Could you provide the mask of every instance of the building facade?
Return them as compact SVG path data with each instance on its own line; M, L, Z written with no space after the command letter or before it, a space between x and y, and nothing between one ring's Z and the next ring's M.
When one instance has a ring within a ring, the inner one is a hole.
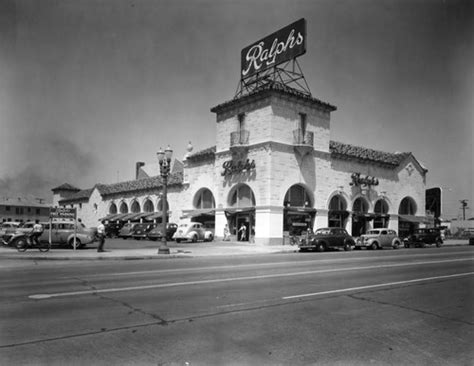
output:
M5 197L0 200L0 223L7 222L12 222L45 221L49 220L50 204L41 199L33 199L25 197L19 197L15 198Z
M331 140L331 114L337 107L282 85L268 84L246 95L218 105L210 110L216 115L216 145L194 153L190 148L183 162L175 162L168 190L168 216L172 223L185 218L197 220L215 229L215 237L222 237L225 224L229 226L232 235L237 236L239 228L244 224L249 234L248 240L257 244L281 244L289 234L330 226L342 227L355 237L374 227L385 227L396 230L402 236L426 222L425 209L426 170L411 153L389 153L338 142ZM96 185L93 189L72 191L54 189L54 203L66 207L76 207L86 225L96 225L99 219L120 220L161 220L163 205L161 200L162 182L160 176L148 177L138 170L136 180L108 185Z

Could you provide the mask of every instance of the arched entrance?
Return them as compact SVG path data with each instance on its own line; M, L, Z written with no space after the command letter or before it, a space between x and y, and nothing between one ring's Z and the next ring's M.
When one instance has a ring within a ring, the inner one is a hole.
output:
M368 215L368 204L366 200L359 196L354 202L352 212L353 210L352 231L352 236L359 236L365 234L367 230L368 222L373 218Z
M342 196L338 194L332 197L329 204L328 213L328 227L338 227L345 228L346 221L349 214L347 210L347 204L345 200Z
M115 203L111 203L109 209L109 214L117 214L117 207Z
M252 190L247 184L240 184L230 191L228 198L228 207L225 212L231 235L235 235L237 240L248 241L255 235L255 198ZM242 227L245 227L245 237L242 237L243 230L239 231Z
M375 216L374 217L374 228L388 228L389 220L389 213L388 215L389 208L388 204L384 199L380 199L375 203L374 212Z
M297 184L290 187L286 193L283 204L284 205L283 231L288 233L290 235L301 235L308 229L312 230L316 211L313 207L313 200L308 190L304 186Z
M399 237L403 238L414 232L415 229L419 227L419 222L416 217L417 208L416 203L413 198L409 197L402 198L399 208L399 229L398 231Z

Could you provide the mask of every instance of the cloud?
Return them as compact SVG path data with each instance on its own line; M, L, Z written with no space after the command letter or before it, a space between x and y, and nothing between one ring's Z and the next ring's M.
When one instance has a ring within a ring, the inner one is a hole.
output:
M24 168L18 173L12 176L0 177L0 194L3 196L26 196L31 195L49 200L52 200L52 194L51 189L66 182L81 188L90 188L86 184L94 181L94 177L91 177L91 172L96 165L91 153L85 151L75 143L64 138L54 137L50 137L37 143L31 141L26 145L28 160L27 164L23 163Z

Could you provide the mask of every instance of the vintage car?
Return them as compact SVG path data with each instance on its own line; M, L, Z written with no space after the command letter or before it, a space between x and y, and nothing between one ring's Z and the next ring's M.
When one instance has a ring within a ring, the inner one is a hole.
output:
M157 224L151 223L140 223L136 225L135 225L132 231L131 232L131 237L134 239L138 240L147 238L147 236L148 232L152 230L156 225Z
M117 222L119 223L113 222L109 222L104 225L105 227L105 231L106 237L113 238L117 237L123 225L123 223Z
M202 223L194 222L183 222L179 224L177 229L172 238L178 243L182 241L188 241L196 242L199 240L207 241L211 241L214 239L214 235L213 231L205 227Z
M51 230L51 243L54 244L64 245L65 244L74 249L74 236L76 239L76 248L80 248L95 241L97 233L97 228L87 228L83 223L79 222L75 225L74 221L62 220L54 220L50 226L50 222L40 222L44 229L44 230L39 239L42 242L49 242L49 236ZM24 236L25 232L17 230L8 241L8 245L12 246L16 246L16 240Z
M391 247L396 250L402 243L401 239L397 235L396 231L389 229L383 228L381 229L370 229L367 233L362 235L356 240L355 249L368 248L375 250L376 249L380 249L384 247Z
M150 231L149 231L147 235L148 239L155 241L157 240L161 240L163 235L163 226L162 224L158 224L158 226L157 226ZM171 240L178 227L178 225L174 223L167 223L166 236L166 240Z
M120 230L117 236L120 238L126 239L131 237L132 232L135 226L139 224L137 223L125 223Z
M418 246L423 247L427 244L436 244L437 247L440 247L443 243L443 239L440 228L418 228L420 229L415 229L414 233L410 235L404 239L404 247L408 248L413 245L414 247Z
M354 239L349 235L345 229L341 228L332 227L330 228L321 228L316 230L314 234L310 234L307 240L303 240L298 244L300 251L315 250L319 252L322 252L330 248L342 248L346 251L350 251L355 244Z
M0 238L4 240L6 242L8 242L14 232L21 226L21 222L14 222L10 221L12 222L5 222L0 225Z

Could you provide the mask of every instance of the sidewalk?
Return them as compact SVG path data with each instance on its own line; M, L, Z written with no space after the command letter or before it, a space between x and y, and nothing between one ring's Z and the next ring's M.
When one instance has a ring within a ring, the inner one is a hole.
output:
M155 248L137 248L115 249L106 249L106 252L98 253L95 246L84 249L75 250L62 248L58 249L54 248L48 252L44 253L35 248L29 249L25 252L21 253L14 248L4 246L0 246L0 259L18 259L41 260L126 260L149 259L187 258L200 257L224 256L245 255L252 255L276 253L285 253L298 252L298 247L289 245L261 245L238 242L230 242L216 241L209 243L195 243L189 245L183 244L178 245L173 242L169 243L170 250L170 254L158 254L159 243ZM469 241L462 239L450 239L445 241L444 246L467 246Z

